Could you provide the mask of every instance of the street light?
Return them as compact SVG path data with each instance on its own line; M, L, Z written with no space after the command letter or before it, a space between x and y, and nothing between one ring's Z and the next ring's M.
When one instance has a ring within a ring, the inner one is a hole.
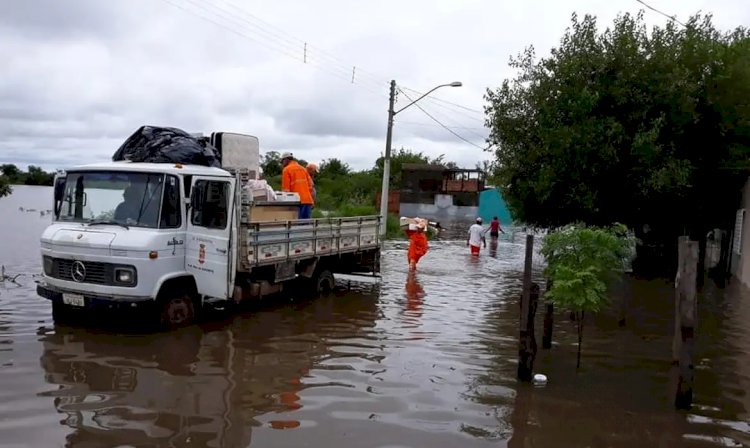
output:
M393 120L394 116L428 95L439 88L446 87L461 87L462 83L459 81L438 85L400 109L396 111L393 110L395 98L396 83L393 79L390 84L390 90L386 144L383 166L383 174L381 194L380 215L381 219L380 228L380 236L384 237L386 233L386 227L389 199L388 201L390 169L391 147L392 136Z

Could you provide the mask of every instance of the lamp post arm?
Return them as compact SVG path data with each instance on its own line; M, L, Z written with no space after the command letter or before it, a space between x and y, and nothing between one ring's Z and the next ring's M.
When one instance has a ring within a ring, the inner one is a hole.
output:
M433 88L422 95L405 106L398 110L393 113L393 115L395 115L417 102L431 93L436 90L442 87L450 86L452 84L442 84Z

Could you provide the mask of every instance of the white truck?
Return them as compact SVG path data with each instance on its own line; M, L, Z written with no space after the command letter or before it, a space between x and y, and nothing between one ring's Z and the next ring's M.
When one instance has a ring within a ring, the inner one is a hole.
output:
M43 233L41 240L43 275L37 286L37 294L52 301L53 319L61 320L83 308L145 310L160 325L167 328L190 324L205 307L221 308L281 292L293 286L298 293L317 293L335 287L335 273L377 275L380 263L379 216L296 220L297 203L285 201L266 202L256 201L243 186L251 178L258 159L256 138L239 134L215 133L210 137L217 147L223 147L221 168L171 163L108 162L77 167L57 175L55 183L55 220Z

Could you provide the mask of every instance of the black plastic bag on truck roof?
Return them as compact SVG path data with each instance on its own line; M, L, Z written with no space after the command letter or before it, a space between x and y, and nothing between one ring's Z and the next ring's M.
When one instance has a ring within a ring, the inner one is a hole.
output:
M142 126L127 139L112 156L113 161L129 160L135 162L162 163L177 163L199 165L214 167L221 167L221 156L218 150L208 142L208 138L203 137L197 138L182 130L177 128L149 126Z

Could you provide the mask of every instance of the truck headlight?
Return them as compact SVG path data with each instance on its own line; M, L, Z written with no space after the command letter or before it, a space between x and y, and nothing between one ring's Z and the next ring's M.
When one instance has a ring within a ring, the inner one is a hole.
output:
M115 270L115 282L119 284L131 285L135 283L136 277L135 269L130 267L116 267Z
M51 257L47 256L43 256L43 270L44 274L48 276L52 276L53 272L53 260Z

